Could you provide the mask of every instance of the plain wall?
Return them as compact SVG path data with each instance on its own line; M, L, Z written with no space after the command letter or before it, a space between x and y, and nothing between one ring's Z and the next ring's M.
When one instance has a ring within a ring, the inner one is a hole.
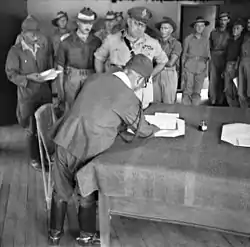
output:
M97 13L99 18L104 16L108 10L119 11L123 11L125 17L126 17L126 13L129 8L137 6L142 6L146 7L152 11L153 17L148 26L154 27L154 23L161 20L163 16L167 16L172 18L177 23L179 18L178 13L179 3L175 1L171 2L154 2L150 0L148 2L144 0L128 1L117 1L117 3L113 3L109 0L28 0L28 10L29 14L35 15L43 24L46 33L51 31L51 20L56 14L59 10L67 11L71 18L75 18L76 14L84 7L89 7L93 9ZM177 31L177 37L178 35L178 29Z

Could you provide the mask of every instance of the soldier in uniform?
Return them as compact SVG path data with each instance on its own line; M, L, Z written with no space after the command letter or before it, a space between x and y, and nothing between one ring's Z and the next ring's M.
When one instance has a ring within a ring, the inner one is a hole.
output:
M160 43L169 60L166 64L164 70L161 71L154 79L153 85L154 89L154 102L161 102L169 104L174 104L176 100L176 95L178 83L178 79L177 68L182 51L182 47L180 42L175 38L171 35L176 31L176 24L171 18L167 17L163 17L163 20L155 25L157 29L159 29L161 33L162 38L160 39Z
M65 103L67 109L70 108L73 103L77 93L81 87L88 76L94 73L94 53L101 44L101 40L94 35L91 31L93 24L97 17L96 13L89 8L84 8L77 14L77 23L78 29L74 32L62 42L60 43L56 61L59 70L60 70L64 73L61 73L57 81L58 85L58 91L59 97L61 102Z
M243 108L247 108L250 107L250 18L248 18L247 23L247 31L245 34L242 46L241 47L240 61L239 68L239 78L238 93L240 106Z
M232 37L229 39L226 54L226 65L224 75L224 81L225 83L224 90L227 102L230 107L239 107L238 90L233 80L238 77L238 73L241 47L243 42L244 37L243 32L245 24L243 20L243 19L238 18L233 24Z
M60 11L56 14L58 15L51 21L53 26L57 27L52 37L53 49L54 54L54 58L56 58L60 42L61 42L67 38L70 34L70 31L67 26L68 24L68 15L66 12Z
M41 169L41 165L39 159L38 142L36 134L36 125L34 115L35 111L43 104L51 102L51 91L47 82L44 82L43 78L40 75L41 72L52 68L52 58L47 44L39 44L37 34L39 30L39 24L32 16L28 16L22 23L22 32L20 37L20 41L16 45L12 46L8 54L6 62L6 73L9 80L17 85L17 92L18 96L17 107L17 118L20 125L27 130L28 147L30 156L30 165L36 169Z
M152 13L147 8L141 7L136 7L128 10L127 28L118 32L114 34L109 35L102 45L95 53L95 67L97 72L104 72L104 65L106 60L110 58L110 71L116 71L122 68L131 57L134 54L138 54L140 53L145 55L151 60L155 59L156 65L152 73L150 81L152 82L152 78L162 71L166 64L168 60L166 53L162 49L158 41L145 34L146 27L147 23L152 16ZM152 84L146 88L137 92L137 96L141 99L143 103L143 107L146 108L153 99L153 89Z
M55 166L53 170L54 186L51 209L51 223L49 235L50 244L58 245L63 232L63 227L67 204L73 193L75 188L75 175L88 161L97 155L106 150L113 144L119 130L124 126L130 127L138 136L146 138L152 136L159 130L157 126L151 125L146 121L142 110L141 103L135 95L134 92L146 84L144 78L149 77L153 70L152 62L145 56L140 54L134 56L127 64L123 71L119 71L115 73L97 74L88 78L82 89L79 93L72 107L65 116L56 123L52 134L56 147L56 155ZM80 237L76 239L81 246L94 244L100 240L96 233L96 207L95 192L86 197L79 197L79 209L78 214L80 230Z
M115 12L111 11L109 11L106 13L105 20L105 26L95 33L96 36L102 41L110 34L111 34L112 31L116 23L116 17Z
M55 68L57 67L56 63L55 63L58 50L60 42L61 42L67 38L70 34L70 31L67 26L68 24L68 15L66 12L60 11L56 14L58 15L52 20L52 25L56 27L56 29L53 35L52 36L53 56L54 60L53 58ZM53 94L57 94L57 90L56 81L53 83L52 84L52 90Z
M221 75L223 73L225 66L225 54L229 38L230 38L230 33L227 27L230 20L228 13L223 12L219 16L219 27L218 27L210 33L210 39L211 60L209 66L209 97L211 105L222 105L224 100L224 81Z
M191 25L192 28L194 28L195 32L189 35L185 38L183 46L182 65L182 83L183 91L182 100L183 104L188 105L192 104L193 105L200 105L200 96L201 90L203 86L204 80L207 74L207 67L210 56L209 40L202 35L203 32L206 26L208 26L210 23L201 17L197 17L195 21Z

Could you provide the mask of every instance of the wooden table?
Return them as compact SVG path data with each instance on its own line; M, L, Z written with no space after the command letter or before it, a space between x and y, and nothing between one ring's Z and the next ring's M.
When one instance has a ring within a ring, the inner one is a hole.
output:
M170 106L162 104L151 106L146 113L151 114L155 112L178 112L186 122L186 132L185 137L171 138L155 138L144 140L137 140L131 144L126 144L119 140L106 152L99 156L78 172L77 176L81 192L84 197L95 190L99 190L99 210L101 241L101 247L110 247L110 215L114 214L126 216L195 226L247 236L250 232L250 153L248 148L235 147L220 141L220 137L222 124L237 122L250 123L250 111L233 108L216 108L203 106L195 107L190 107L179 105ZM201 120L206 120L208 124L208 132L198 132L198 126Z

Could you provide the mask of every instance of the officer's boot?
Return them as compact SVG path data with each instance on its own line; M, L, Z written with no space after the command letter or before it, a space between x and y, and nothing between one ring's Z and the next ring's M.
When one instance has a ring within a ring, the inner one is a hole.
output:
M96 204L94 201L91 206L87 208L80 205L79 208L78 216L80 231L80 236L76 239L79 245L82 246L100 245L100 237L99 233L96 232Z
M56 200L54 196L54 194L52 198L51 209L50 223L49 238L49 245L52 246L58 246L61 238L63 234L63 229L65 216L67 209L67 202L60 200Z

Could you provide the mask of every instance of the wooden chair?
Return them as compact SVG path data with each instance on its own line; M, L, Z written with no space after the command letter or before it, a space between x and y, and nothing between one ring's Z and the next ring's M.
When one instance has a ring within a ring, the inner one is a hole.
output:
M51 174L53 162L54 161L53 156L55 150L55 146L53 142L50 138L49 135L49 131L53 125L56 121L57 120L54 107L53 104L43 104L35 113L35 117L36 121L37 131L39 146L40 155L42 168L42 172L44 188L45 195L46 205L48 212L50 211L52 194L52 181ZM45 164L46 160L48 162L49 168L48 177L46 174L45 168Z

